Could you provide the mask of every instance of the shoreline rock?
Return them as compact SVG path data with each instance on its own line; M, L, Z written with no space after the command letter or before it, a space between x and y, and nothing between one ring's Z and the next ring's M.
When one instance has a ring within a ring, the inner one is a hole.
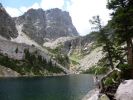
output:
M81 100L98 100L99 90L98 89L94 89L90 91L87 93L87 95Z
M133 80L132 79L130 80L126 80L121 83L118 88L115 95L116 99L117 100L133 100Z
M87 95L81 100L110 100L108 96L105 94L100 94L100 93L99 89L94 89L90 91L87 93Z

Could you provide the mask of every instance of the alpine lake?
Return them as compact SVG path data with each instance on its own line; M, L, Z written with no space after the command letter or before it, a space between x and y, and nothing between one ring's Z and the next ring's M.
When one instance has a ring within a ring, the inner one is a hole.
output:
M27 77L9 78L0 78L0 100L82 100L82 99L90 90L94 89L93 75L85 74L78 74L80 75L75 75L57 76L39 77Z

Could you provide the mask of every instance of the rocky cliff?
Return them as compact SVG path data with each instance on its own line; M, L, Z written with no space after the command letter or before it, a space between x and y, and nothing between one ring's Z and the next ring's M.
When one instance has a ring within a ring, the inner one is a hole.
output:
M78 34L78 33L75 27L73 26L71 18L68 12L60 10L60 9L57 8L49 10L45 11L44 11L41 9L36 9L38 10L32 9L28 10L25 14L17 18L14 18L17 26L22 26L22 31L31 38L35 41L40 44L42 44L47 41L52 39L53 40L54 40L60 37L67 36L77 36Z
M53 64L56 65L68 74L71 73L67 68L76 70L85 70L94 65L101 59L103 55L102 56L101 48L95 48L94 46L95 38L93 34L91 34L81 37L78 33L74 26L73 26L71 18L68 12L60 10L58 8L45 11L41 9L31 9L29 10L23 15L19 17L13 18L10 17L5 10L1 4L0 9L0 40L0 53L5 55L1 55L1 59L3 60L7 57L12 58L8 60L11 63L10 61L21 60L16 64L22 63L20 64L24 64L28 62L22 61L23 60L25 56L25 52L24 52L28 47L29 53L34 53L29 55L32 56L37 57L39 56L32 55L37 51L42 57L48 61L52 61ZM28 70L31 71L28 73L32 74L32 70ZM20 71L20 69L16 67L16 69ZM2 38L10 39L6 40ZM34 66L34 67L36 71L36 66ZM24 70L22 69L21 69L22 72ZM42 69L39 73L41 72L42 73ZM38 65L42 68L42 66ZM24 68L25 70L28 68ZM45 73L45 69L44 71L43 73ZM66 65L63 64L65 63ZM65 66L66 68L63 67Z
M0 35L3 37L7 39L16 38L18 35L17 30L15 26L15 23L8 13L6 11L0 2Z

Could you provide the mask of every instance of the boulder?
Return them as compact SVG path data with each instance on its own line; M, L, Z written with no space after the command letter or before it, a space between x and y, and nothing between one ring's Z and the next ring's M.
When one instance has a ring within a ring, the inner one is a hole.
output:
M117 100L133 100L133 80L126 80L122 82L119 86L115 95L116 99Z

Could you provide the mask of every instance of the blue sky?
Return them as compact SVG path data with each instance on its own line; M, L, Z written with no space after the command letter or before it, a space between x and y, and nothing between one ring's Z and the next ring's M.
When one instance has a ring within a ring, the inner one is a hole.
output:
M104 25L106 24L109 19L110 19L109 14L110 11L107 10L106 7L107 0L0 0L0 2L2 2L8 13L13 17L19 16L21 15L29 9L32 8L36 9L41 8L45 10L53 8L59 8L63 10L65 10L69 12L72 19L74 25L80 34L80 35L84 35L88 34L91 30L91 26L89 22L89 19L93 18L91 17L99 14L102 20Z
M40 2L42 0L1 0L4 6L5 6L11 7L18 8L22 6L28 7L32 5L36 2Z

